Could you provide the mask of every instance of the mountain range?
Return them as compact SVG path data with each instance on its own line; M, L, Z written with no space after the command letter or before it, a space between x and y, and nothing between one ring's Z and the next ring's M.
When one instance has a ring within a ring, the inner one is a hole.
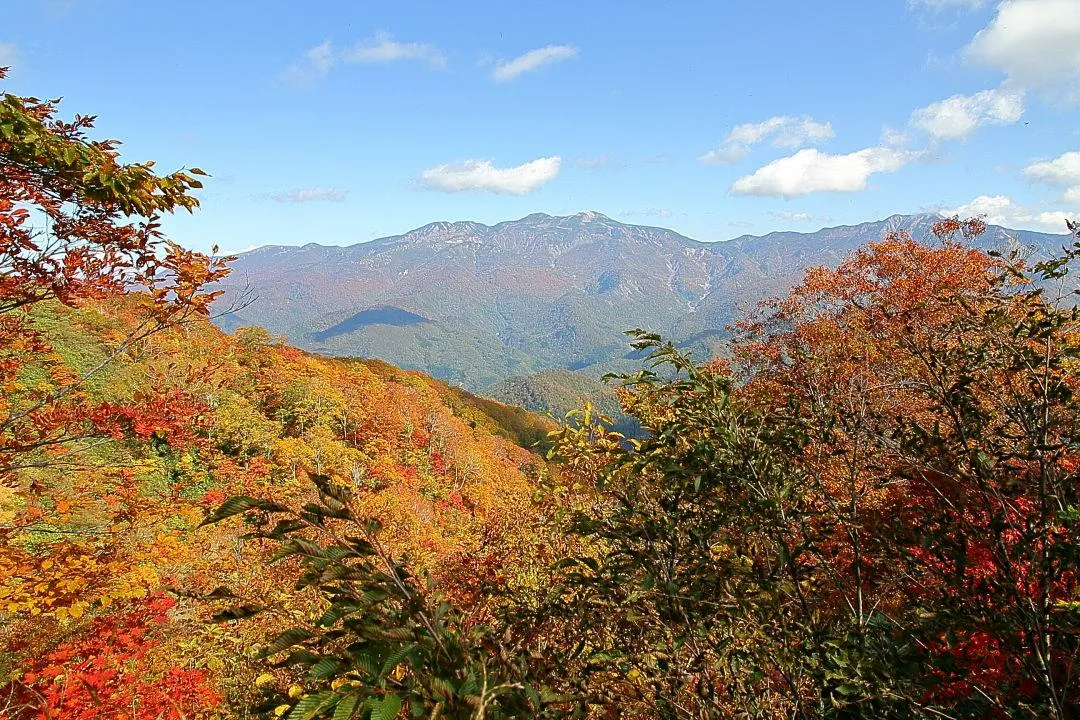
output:
M406 368L420 370L475 391L513 387L513 378L553 370L577 371L595 378L636 365L623 331L639 327L663 334L702 357L714 351L732 320L762 298L785 292L812 266L835 266L856 248L900 229L930 243L937 214L895 215L883 220L804 233L780 232L705 244L668 229L621 223L594 211L561 218L540 213L490 226L474 222L435 222L400 235L349 245L266 246L238 255L218 307L236 305L246 292L254 299L239 310L218 318L225 329L258 324L303 348L326 355L376 357ZM983 248L1045 256L1063 245L1066 236L990 227L977 243Z

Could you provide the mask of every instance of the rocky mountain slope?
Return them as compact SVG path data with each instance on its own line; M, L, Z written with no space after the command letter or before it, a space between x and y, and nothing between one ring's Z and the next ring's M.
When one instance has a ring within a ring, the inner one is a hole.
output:
M808 266L835 265L855 248L895 230L906 230L918 239L930 241L934 215L895 215L884 220L805 233L781 232L705 244L666 229L620 223L594 211L565 217L537 214L491 226L470 222L435 222L402 235L341 247L311 243L300 247L267 246L242 254L235 263L220 305L227 306L249 288L257 299L247 307L220 320L222 326L261 325L304 348L324 354L376 357L478 390L510 377L554 369L580 370L594 376L634 364L623 331L636 327L657 331L702 354L710 353L735 315L763 297L786 291ZM991 226L979 244L1003 250L1024 245L1040 256L1061 245L1064 237Z

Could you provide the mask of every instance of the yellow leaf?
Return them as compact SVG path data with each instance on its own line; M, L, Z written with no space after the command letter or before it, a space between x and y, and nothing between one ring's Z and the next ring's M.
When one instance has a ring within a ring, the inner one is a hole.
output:
M256 687L260 687L267 684L272 683L275 679L273 675L269 673L263 673L256 678L255 683Z

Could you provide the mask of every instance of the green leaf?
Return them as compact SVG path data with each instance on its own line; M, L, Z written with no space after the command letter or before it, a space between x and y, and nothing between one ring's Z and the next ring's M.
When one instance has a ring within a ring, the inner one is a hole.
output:
M356 695L350 695L345 697L340 701L335 709L332 720L352 720L360 704L361 700L360 696Z
M283 543L278 550L274 552L268 560L268 562L272 563L293 555L303 555L314 558L326 558L328 554L326 550L317 544L309 540L302 538L294 537Z
M370 677L376 677L378 672L378 664L376 659L370 651L359 651L351 654L352 666L365 672Z
M287 720L311 720L324 706L328 705L335 694L330 691L324 691L319 693L305 696L295 705L290 713L287 717Z
M305 527L305 525L302 521L295 519L284 519L277 522L277 523L267 537L274 539L283 539L288 534Z
M436 699L443 702L449 701L454 695L455 690L451 682L444 678L436 676L431 679L430 684L431 690Z
M280 634L265 648L261 651L260 655L264 657L275 654L306 640L312 637L312 634L303 628L290 628Z
M404 660L409 654L419 647L417 643L411 643L398 648L390 653L384 661L381 674L385 676Z
M340 619L356 612L357 608L353 605L349 604L334 603L316 620L316 624L322 627L329 628L336 624Z
M335 676L341 668L343 664L339 659L332 657L325 657L320 660L311 667L308 674L313 678L325 680Z
M401 708L402 702L395 694L387 694L380 700L370 699L369 704L371 711L371 720L394 720Z
M265 610L265 606L257 605L241 605L221 611L211 617L211 623L218 623L249 618L254 616Z
M208 594L202 596L202 600L209 600L230 599L238 597L230 590L223 586L218 586Z
M247 496L233 496L212 512L200 523L199 527L212 524L252 509L258 509L270 512L280 512L286 510L283 506Z

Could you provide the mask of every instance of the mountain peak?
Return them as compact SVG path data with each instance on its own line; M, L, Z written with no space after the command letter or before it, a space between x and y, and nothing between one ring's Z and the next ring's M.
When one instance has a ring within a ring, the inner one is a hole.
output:
M509 377L554 368L585 369L597 376L639 368L641 357L626 354L625 328L652 327L703 357L713 353L729 325L764 297L781 296L801 280L807 267L834 267L857 248L903 229L920 242L933 242L932 227L937 218L928 214L902 215L809 233L780 232L703 244L666 229L618 223L597 212L587 211L560 217L538 214L489 226L476 223L444 223L348 248L283 248L240 256L222 287L228 292L219 302L225 307L253 288L258 299L226 322L261 325L310 350L340 355L376 356L402 366L427 370L444 379L478 389ZM1054 252L1064 238L1027 232L1021 238L1039 260ZM1015 244L1010 232L992 225L978 246L1009 251Z
M597 211L589 210L576 212L575 214L562 216L558 215L554 216L546 213L540 212L532 213L524 217L517 221L511 221L505 224L513 224L514 222L527 223L540 223L549 224L553 222L560 223L569 221L584 222L608 222L612 223L616 222L611 218Z

